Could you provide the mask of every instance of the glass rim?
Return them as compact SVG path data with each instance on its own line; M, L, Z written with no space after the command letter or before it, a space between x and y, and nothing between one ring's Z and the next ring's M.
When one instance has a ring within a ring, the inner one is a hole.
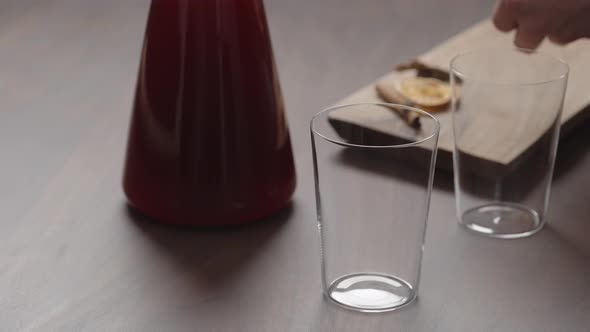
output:
M438 136L440 132L440 123L438 119L431 114L418 108L400 104L380 102L365 102L361 103L342 104L330 107L323 110L313 116L310 122L310 129L312 133L332 143L343 146L348 147L371 149L385 149L414 147L430 140ZM323 134L314 128L314 123L322 116L336 110L356 106L363 106L361 105L372 106L392 107L401 108L413 112L419 113L420 115L425 116L433 120L434 126L433 131L431 134L424 138L407 143L386 145L366 145L349 143L343 140L337 140L329 137Z
M570 69L569 64L561 58L547 53L536 50L523 48L500 48L488 47L456 54L450 61L450 72L464 79L466 78L473 81L493 85L520 86L529 86L540 85L550 83L564 79L568 77ZM489 52L495 52L518 53L518 52L535 55L542 56L551 60L563 66L563 73L555 77L544 79L534 80L530 82L516 82L512 83L508 82L497 82L490 80L480 79L476 79L458 69L457 61L463 57L480 53L486 53Z

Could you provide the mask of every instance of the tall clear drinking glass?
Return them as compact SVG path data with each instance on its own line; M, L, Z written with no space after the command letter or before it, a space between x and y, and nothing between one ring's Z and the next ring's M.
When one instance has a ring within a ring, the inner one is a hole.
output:
M568 64L549 55L526 50L481 50L457 56L451 62L451 74L453 89L453 118L455 145L454 158L456 206L459 224L476 233L496 238L518 238L531 235L540 230L545 223L560 126L560 122L568 75Z
M318 226L321 234L323 287L327 297L341 306L358 311L375 312L394 310L411 302L417 295L423 246L431 192L439 130L439 125L436 119L427 113L417 109L393 104L357 104L334 107L317 114L311 122L311 129L315 174ZM408 114L420 116L421 124L418 128L407 123Z

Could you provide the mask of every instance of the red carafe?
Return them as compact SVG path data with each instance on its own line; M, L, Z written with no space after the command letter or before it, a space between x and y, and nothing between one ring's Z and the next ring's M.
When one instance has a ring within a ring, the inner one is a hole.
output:
M130 128L123 184L129 203L142 213L167 223L197 226L221 226L252 222L273 213L288 204L295 188L295 173L289 134L262 0L152 0L142 55Z

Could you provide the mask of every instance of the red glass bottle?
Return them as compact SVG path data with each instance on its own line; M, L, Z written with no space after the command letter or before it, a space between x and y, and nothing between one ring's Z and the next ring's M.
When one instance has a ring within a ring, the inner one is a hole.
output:
M287 204L295 188L295 174L290 139L262 0L152 0L144 44L130 129L123 187L130 204L140 211L154 218L168 223L199 226L216 226L238 224L257 220L278 210Z

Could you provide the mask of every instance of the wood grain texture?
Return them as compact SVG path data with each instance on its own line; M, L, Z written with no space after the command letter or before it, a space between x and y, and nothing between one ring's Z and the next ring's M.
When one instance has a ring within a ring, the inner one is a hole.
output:
M299 186L290 210L250 227L213 231L178 229L151 223L127 210L120 183L129 116L149 0L5 0L0 2L0 144L1 155L0 189L0 331L582 331L590 324L590 235L587 190L590 185L590 127L586 126L560 146L548 228L534 237L517 241L496 241L469 235L456 226L450 174L438 173L428 228L420 298L412 307L396 313L372 315L349 312L330 305L322 298L311 155L308 126L311 115L388 70L393 65L423 52L490 14L490 1L370 0L365 1L321 0L268 0L266 4L285 97L299 176Z
M462 132L462 151L476 159L472 166L473 171L485 175L510 173L526 158L527 152L553 124L559 106L549 107L561 98L554 98L553 91L538 91L538 95L526 90L503 91L498 89L496 99L491 93L488 100L482 100L478 107L486 106L494 112L479 109L467 111L479 114L469 126L469 132ZM540 51L565 60L570 66L569 82L561 120L564 136L590 116L590 95L587 91L590 81L590 67L587 60L590 56L590 42L582 40L561 48L549 42L542 44ZM444 42L418 57L421 61L435 67L448 70L451 59L456 55L480 49L489 49L510 48L513 34L499 34L489 20L484 20ZM375 89L376 84L395 87L401 79L416 75L413 71L391 71L373 83L360 89L344 99L339 104L383 101ZM449 107L448 111L435 113L441 124L438 166L448 170L452 170L453 132L452 114ZM526 97L531 97L536 100L527 103ZM538 89L550 90L551 87L543 86ZM467 107L474 108L473 103L467 103ZM485 93L479 92L480 97L485 98ZM497 88L491 84L488 88ZM398 135L393 131L389 135ZM498 110L506 110L499 114Z

